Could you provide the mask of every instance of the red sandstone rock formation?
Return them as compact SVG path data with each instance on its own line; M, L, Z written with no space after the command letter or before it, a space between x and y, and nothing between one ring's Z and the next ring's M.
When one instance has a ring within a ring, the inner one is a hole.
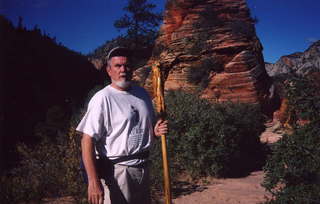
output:
M249 10L246 4L245 0L169 0L167 3L164 18L164 22L160 30L160 35L156 42L152 57L148 64L152 64L155 60L160 62L166 79L165 86L166 90L171 89L194 90L198 87L202 87L202 96L207 99L220 102L227 100L254 103L263 102L269 93L270 83L269 77L266 73L262 53L262 47L256 35L254 25L254 21L250 16ZM149 80L147 80L145 84L148 89Z

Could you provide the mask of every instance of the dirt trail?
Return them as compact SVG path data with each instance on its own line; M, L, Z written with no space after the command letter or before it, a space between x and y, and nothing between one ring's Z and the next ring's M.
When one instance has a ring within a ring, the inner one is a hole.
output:
M248 176L243 178L221 179L214 179L214 183L205 187L206 189L200 192L195 192L188 195L181 196L173 200L173 204L254 204L261 203L271 196L260 184L262 183L264 175L264 171L257 171L252 173ZM279 132L280 127L278 121L273 123L266 123L266 130L261 134L260 138L262 142L273 143L281 138L281 132Z
M262 171L258 171L252 173L248 176L244 178L228 179L217 179L215 184L207 186L207 188L201 192L196 192L189 195L179 197L172 202L175 204L254 204L259 203L265 201L267 197L270 197L270 194L266 192L260 184L263 180L263 175L264 175Z

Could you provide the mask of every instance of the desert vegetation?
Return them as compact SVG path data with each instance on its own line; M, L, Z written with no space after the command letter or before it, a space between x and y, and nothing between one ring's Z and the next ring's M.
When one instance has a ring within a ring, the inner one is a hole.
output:
M259 136L264 129L264 119L259 106L247 104L235 103L212 104L205 100L201 99L196 95L179 91L169 91L166 96L167 112L168 116L170 131L168 135L168 146L171 170L173 189L178 190L179 179L179 175L188 175L188 177L195 180L206 176L223 177L246 176L251 170L262 168L267 147L260 142ZM151 160L152 164L153 187L160 190L162 186L161 157L160 144L156 144Z
M272 148L272 153L268 159L264 169L266 173L265 179L263 184L266 189L273 194L273 199L267 202L271 204L286 203L303 203L312 204L319 203L320 199L319 193L320 187L319 173L320 171L320 151L319 147L320 125L320 103L319 84L316 77L316 72L308 76L302 76L292 75L283 81L284 87L283 95L288 99L289 104L288 113L289 121L292 129L279 140Z
M234 104L230 103L213 105L193 95L177 91L169 92L166 96L168 111L168 118L171 130L168 136L168 146L170 154L171 175L173 179L173 189L178 182L177 178L182 172L196 179L205 176L226 177L244 175L248 174L251 170L262 166L261 159L264 146L259 141L259 136L264 128L262 115L258 106L243 104ZM69 196L73 196L77 203L86 202L86 185L82 177L80 167L80 152L79 135L75 132L74 128L84 111L78 111L69 122L64 120L63 114L59 108L55 107L48 110L46 121L38 125L36 133L41 141L35 146L28 146L24 144L16 145L21 158L19 165L1 178L1 196L1 200L7 203L26 201L40 201L44 198ZM162 169L160 141L154 147L152 158L152 180L154 193L160 193L162 186ZM91 91L91 95L100 88L98 87Z

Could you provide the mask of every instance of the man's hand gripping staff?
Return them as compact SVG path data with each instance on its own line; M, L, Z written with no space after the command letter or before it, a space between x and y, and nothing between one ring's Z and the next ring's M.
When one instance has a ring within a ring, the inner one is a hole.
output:
M153 92L155 96L156 104L156 109L161 119L160 121L164 121L165 113L164 92L164 87L160 69L160 65L157 61L152 67L153 75ZM162 157L163 161L164 187L165 193L164 191L165 197L165 203L167 204L172 204L171 197L170 176L169 171L168 160L167 153L166 138L165 134L161 134ZM155 128L155 132L158 129L156 128ZM156 132L154 133L157 134Z

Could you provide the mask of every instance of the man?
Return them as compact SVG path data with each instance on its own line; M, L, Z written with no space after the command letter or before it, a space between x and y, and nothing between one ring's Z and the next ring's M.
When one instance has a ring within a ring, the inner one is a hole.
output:
M154 126L154 113L152 103L149 96L143 88L131 84L132 72L129 62L129 50L122 47L118 47L111 50L107 57L107 65L106 70L111 79L111 85L109 85L95 94L89 102L87 112L79 124L77 130L83 133L81 142L83 162L88 176L88 202L94 204L131 204L150 203L148 156L148 152L153 142L155 136L159 136L167 133L167 121L158 120ZM103 164L98 167L95 156L95 148Z

